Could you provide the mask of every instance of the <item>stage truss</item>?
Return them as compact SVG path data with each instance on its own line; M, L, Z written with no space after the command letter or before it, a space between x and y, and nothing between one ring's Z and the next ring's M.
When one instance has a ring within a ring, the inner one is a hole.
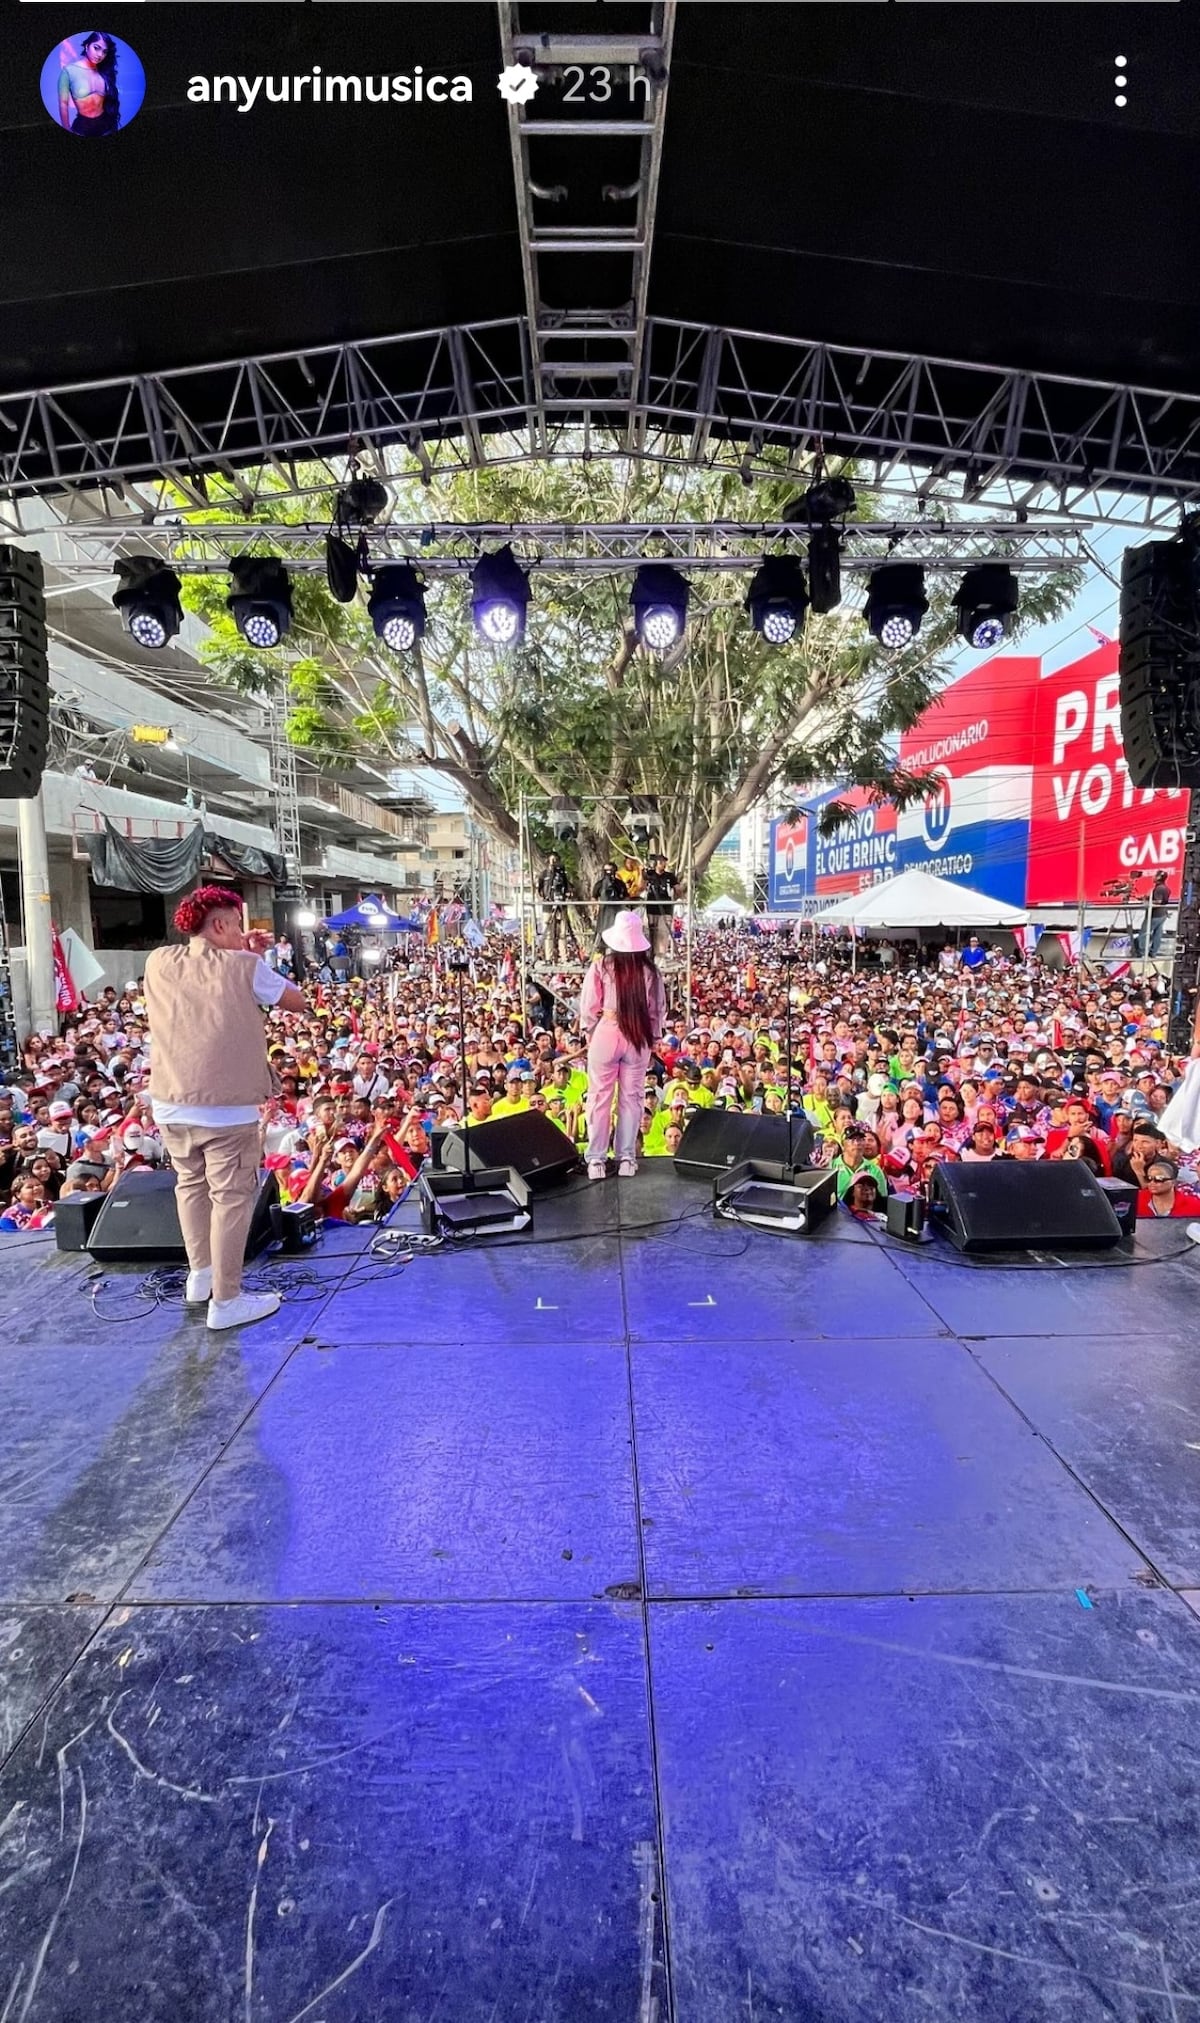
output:
M366 530L371 565L409 560L431 579L469 574L481 552L509 543L524 565L546 576L607 576L633 572L646 558L667 561L698 574L753 573L765 553L794 551L802 560L811 528L781 521L709 522L680 521L671 523L385 523ZM291 571L324 574L327 525L260 522L188 525L166 521L132 529L128 521L101 526L75 525L38 537L44 560L82 582L111 575L116 558L132 550L155 555L181 574L208 574L227 567L231 557L253 551L282 556ZM916 522L850 522L843 528L842 572L868 572L891 558L921 563L930 572L952 572L990 560L1007 562L1024 574L1052 572L1084 564L1089 558L1086 532L1069 519L1023 524L989 520L954 522L932 516Z
M128 526L184 501L197 508L232 503L250 519L276 496L307 496L344 481L351 454L385 477L553 457L638 456L739 470L748 484L783 465L803 481L819 453L832 471L853 460L864 489L902 492L914 511L954 503L1124 525L1169 526L1184 506L1200 504L1200 395L1071 380L931 357L912 357L647 317L639 373L628 390L575 359L570 393L555 394L535 368L528 319L511 318L0 396L0 512L18 537L46 526L48 507L65 521Z

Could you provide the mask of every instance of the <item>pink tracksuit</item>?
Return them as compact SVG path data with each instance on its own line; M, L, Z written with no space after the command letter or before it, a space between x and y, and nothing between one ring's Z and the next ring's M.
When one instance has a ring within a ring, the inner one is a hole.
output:
M619 1091L615 1149L617 1161L635 1161L644 1100L646 1072L650 1050L632 1047L616 1019L616 985L610 960L592 962L585 978L580 1001L580 1028L589 1035L587 1115L588 1131L587 1162L603 1162L608 1153L612 1131L612 1106L614 1090ZM657 1039L661 1034L666 1016L665 989L657 971L646 970L646 987L652 1029Z

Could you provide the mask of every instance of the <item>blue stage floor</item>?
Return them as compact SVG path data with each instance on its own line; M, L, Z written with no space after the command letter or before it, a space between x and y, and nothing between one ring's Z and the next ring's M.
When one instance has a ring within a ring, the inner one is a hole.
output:
M1135 1259L973 1264L942 1248L909 1252L840 1219L806 1242L713 1224L705 1192L656 1162L630 1183L580 1184L538 1202L532 1235L384 1269L367 1256L368 1231L340 1231L297 1266L266 1265L296 1296L245 1336L212 1336L178 1305L138 1298L139 1274L13 1238L0 1253L0 2023L931 2023L1200 2023L1200 1256L1170 1224L1144 1233Z

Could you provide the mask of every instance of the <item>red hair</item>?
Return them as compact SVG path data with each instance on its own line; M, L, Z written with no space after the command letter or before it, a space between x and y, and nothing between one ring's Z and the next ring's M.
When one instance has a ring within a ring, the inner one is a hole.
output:
M233 888L211 885L200 887L180 902L174 913L174 925L180 933L191 935L201 932L208 918L212 913L223 910L241 910L241 897Z

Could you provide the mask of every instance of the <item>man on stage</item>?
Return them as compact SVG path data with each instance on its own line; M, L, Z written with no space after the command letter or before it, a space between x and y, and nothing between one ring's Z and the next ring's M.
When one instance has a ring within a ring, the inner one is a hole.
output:
M243 1254L258 1191L262 1149L260 1107L273 1093L261 1007L276 1005L292 1013L307 1009L303 991L261 960L271 936L244 932L240 897L226 887L200 887L177 907L173 923L188 941L153 950L147 961L144 990L151 1043L150 1087L154 1117L177 1175L176 1202L189 1264L185 1298L190 1304L208 1302L207 1327L213 1330L251 1324L275 1312L280 1296L242 1292Z

